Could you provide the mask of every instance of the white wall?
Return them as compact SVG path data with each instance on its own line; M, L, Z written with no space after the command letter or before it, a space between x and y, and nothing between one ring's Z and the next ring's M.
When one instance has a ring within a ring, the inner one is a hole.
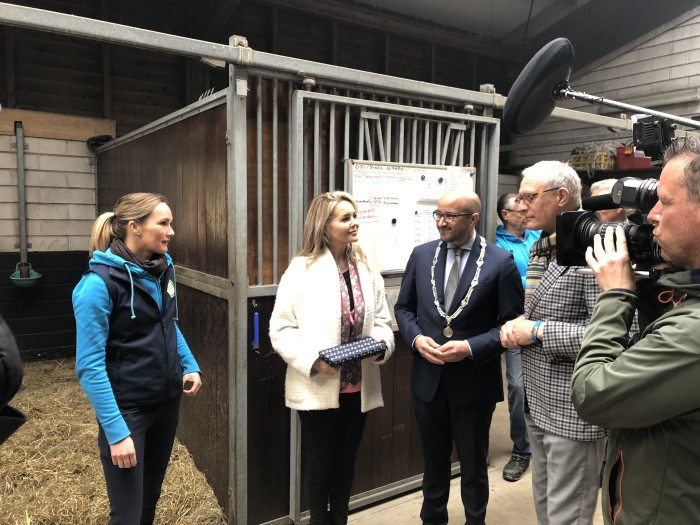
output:
M27 231L27 240L31 245L28 251L67 251L88 250L90 230L96 214L94 154L88 149L85 141L25 137L25 172ZM0 252L19 252L19 217L16 140L13 135L0 135Z
M602 96L613 100L689 118L700 114L700 7L650 33L646 34L578 72L574 63L570 82L573 90ZM568 160L572 149L578 146L631 143L631 131L622 136L614 136L605 128L564 121L550 117L533 133L517 137L514 165L529 165L541 160ZM616 117L620 116L620 110L604 106L572 100L560 102L559 106ZM670 103L671 99L679 95L695 98L691 101Z

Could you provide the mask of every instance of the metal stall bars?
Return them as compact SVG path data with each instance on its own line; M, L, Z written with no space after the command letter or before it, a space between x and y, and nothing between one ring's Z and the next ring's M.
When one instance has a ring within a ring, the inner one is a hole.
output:
M249 297L255 298L256 307L275 295L279 277L301 246L302 227L307 203L318 192L349 188L345 159L460 166L481 166L482 189L496 193L498 119L466 113L463 103L439 97L419 97L398 87L393 90L365 90L327 76L323 85L278 71L233 66L229 129L236 130L229 138L232 150L229 160L240 158L245 146L248 152L255 152L255 158L232 166L236 188L248 187L247 192L240 192L235 208L255 224L248 224L247 254L238 253L248 261ZM296 413L290 419L289 516L294 523L307 521L302 506L300 434ZM419 484L420 476L408 475L403 478L389 478L353 497L352 507L362 506L414 488ZM269 362L246 359L247 367L275 369ZM254 130L249 119L247 129L239 119L255 115ZM272 371L264 378L269 382L281 381ZM495 181L492 188L486 185L488 179ZM249 385L249 394L257 387ZM248 377L259 377L254 371Z

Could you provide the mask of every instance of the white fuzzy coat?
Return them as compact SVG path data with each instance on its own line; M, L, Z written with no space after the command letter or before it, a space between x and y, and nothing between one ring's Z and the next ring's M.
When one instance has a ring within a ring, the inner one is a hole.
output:
M270 323L270 336L273 348L287 363L285 390L286 407L298 410L321 410L339 407L340 374L326 376L319 374L311 375L313 364L319 356L319 351L341 343L341 302L338 270L332 255L327 249L307 270L307 257L295 257L281 279ZM385 341L387 345L387 351L382 361L362 360L361 411L365 412L383 405L380 379L379 364L386 362L394 351L394 340L389 311L385 295L383 279L378 272L372 272L359 261L357 266L365 304L365 315L362 335Z

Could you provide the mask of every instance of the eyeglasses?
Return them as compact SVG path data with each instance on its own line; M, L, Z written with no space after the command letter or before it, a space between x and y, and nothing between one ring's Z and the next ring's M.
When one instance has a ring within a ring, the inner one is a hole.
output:
M513 209L504 208L504 210L513 213L521 213L525 212L523 210L519 210Z
M472 212L456 214L452 213L445 213L435 210L432 214L434 220L439 221L440 219L444 219L446 223L452 223L456 218L464 216L468 216L472 215L477 212Z
M553 187L555 188L550 188L539 192L526 194L519 194L514 200L515 204L519 204L524 201L528 205L532 204L536 197L544 193L560 189L557 187Z

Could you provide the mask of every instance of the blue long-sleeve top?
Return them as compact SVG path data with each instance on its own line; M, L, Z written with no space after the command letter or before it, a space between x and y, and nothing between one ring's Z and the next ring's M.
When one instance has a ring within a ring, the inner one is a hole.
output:
M76 350L76 373L82 388L93 407L109 443L113 444L129 436L130 432L120 412L119 406L107 371L107 345L110 329L110 319L114 307L107 285L101 276L93 272L87 272L75 288L72 297L77 329ZM91 269L98 265L103 265L127 272L131 286L131 318L135 319L134 304L134 283L145 289L155 302L162 315L163 309L162 291L159 278L151 275L140 267L117 256L108 249L104 252L95 251L90 262ZM200 371L199 367L174 319L173 319L178 354L183 375ZM174 279L168 286L168 293L176 300ZM172 266L172 259L165 253L169 269ZM144 384L149 376L144 375ZM161 326L155 326L154 331Z

